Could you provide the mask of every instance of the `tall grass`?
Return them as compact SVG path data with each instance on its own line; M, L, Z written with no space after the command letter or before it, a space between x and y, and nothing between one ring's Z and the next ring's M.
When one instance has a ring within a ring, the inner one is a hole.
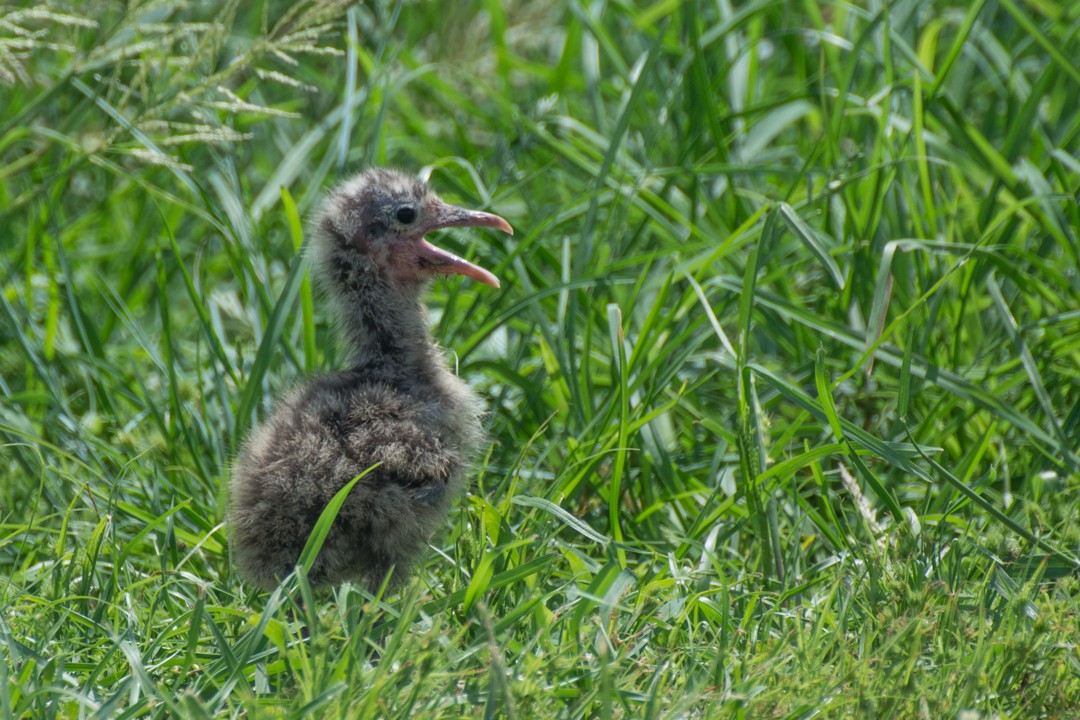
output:
M560 717L1066 717L1080 707L1077 641L1080 477L1080 9L1067 2L611 2L146 3L0 8L0 564L0 717ZM305 221L327 185L370 163L422 171L445 198L506 216L517 230L510 240L459 232L439 241L496 272L501 291L455 280L432 288L433 329L459 371L488 398L490 443L476 465L470 489L415 581L391 596L347 586L319 597L297 576L268 596L243 587L230 568L223 488L238 444L284 388L342 358L300 253Z

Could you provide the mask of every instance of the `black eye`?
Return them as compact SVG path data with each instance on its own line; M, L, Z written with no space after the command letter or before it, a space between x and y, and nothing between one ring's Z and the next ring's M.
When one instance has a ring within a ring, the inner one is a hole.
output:
M405 206L398 209L396 215L396 219L403 224L411 224L416 218L416 212L414 208L407 206Z

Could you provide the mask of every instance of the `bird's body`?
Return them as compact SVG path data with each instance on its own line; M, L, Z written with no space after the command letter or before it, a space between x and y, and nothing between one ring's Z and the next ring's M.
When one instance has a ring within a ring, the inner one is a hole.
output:
M353 486L309 574L313 584L328 585L351 579L376 587L391 568L400 582L449 511L450 504L464 485L463 473L482 435L480 403L467 385L446 369L444 357L430 336L421 295L433 273L459 273L498 286L492 274L425 242L422 234L436 228L479 225L510 231L509 225L496 216L447 206L418 180L394 171L369 170L330 194L315 228L313 271L332 300L349 355L348 368L313 379L284 397L265 424L250 436L238 460L231 483L232 542L238 571L251 583L268 590L293 569L317 519L336 492L374 464L380 465Z

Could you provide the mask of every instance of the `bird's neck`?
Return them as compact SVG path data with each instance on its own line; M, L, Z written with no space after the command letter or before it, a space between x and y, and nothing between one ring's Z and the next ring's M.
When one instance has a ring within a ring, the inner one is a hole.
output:
M441 367L437 349L430 334L426 312L422 300L425 284L412 284L405 286L391 282L365 257L339 262L327 271L330 294L335 301L337 319L348 352L350 368L363 370L367 373L385 374L389 377L417 377L434 367Z

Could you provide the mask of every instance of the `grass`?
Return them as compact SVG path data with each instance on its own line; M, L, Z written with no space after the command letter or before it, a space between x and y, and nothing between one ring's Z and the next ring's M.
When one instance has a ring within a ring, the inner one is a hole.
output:
M1078 568L1080 564L1080 9L1071 2L692 2L220 3L0 7L0 650L0 717L215 717L798 718L1067 718L1080 704ZM490 441L462 501L416 578L398 593L374 596L352 585L318 597L297 577L269 596L242 586L230 567L224 487L238 443L284 388L339 359L323 307L298 257L307 218L327 185L372 162L425 171L444 198L505 215L518 231L512 239L460 232L441 240L496 272L501 291L454 279L432 288L433 329L458 369L490 402Z

